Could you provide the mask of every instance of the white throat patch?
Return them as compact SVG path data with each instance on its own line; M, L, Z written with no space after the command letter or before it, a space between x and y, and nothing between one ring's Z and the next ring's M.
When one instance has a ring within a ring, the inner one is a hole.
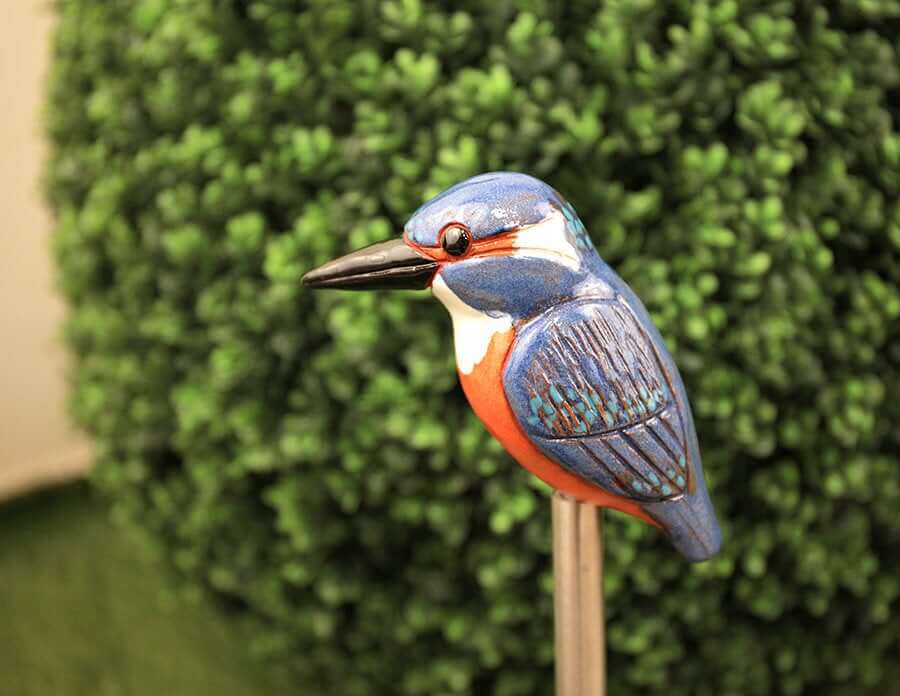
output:
M465 374L470 374L478 363L485 357L491 340L496 333L506 331L513 325L510 315L504 314L497 317L493 317L470 306L461 300L446 284L439 273L432 283L432 291L447 309L453 322L455 352L458 370Z

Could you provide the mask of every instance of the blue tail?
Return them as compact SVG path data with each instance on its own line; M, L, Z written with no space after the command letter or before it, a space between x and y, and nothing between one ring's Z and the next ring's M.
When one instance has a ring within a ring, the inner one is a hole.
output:
M642 508L663 527L676 549L692 562L708 560L719 551L722 541L722 536L700 467L695 467L694 472L697 478L693 491L679 498L664 501L643 503Z

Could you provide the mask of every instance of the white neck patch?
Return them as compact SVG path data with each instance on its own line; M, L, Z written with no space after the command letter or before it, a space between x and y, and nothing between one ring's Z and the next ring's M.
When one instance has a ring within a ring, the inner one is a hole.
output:
M497 333L509 330L512 325L512 318L507 314L493 317L470 306L464 302L447 286L439 273L432 283L432 291L447 309L451 317L454 329L454 341L457 366L461 373L470 374L478 363L482 361L486 354L492 338Z
M578 252L571 242L566 227L566 221L564 215L560 212L555 210L552 214L540 222L535 224L522 227L515 232L514 245L517 250L513 253L516 256L546 259L555 263L563 265L573 270L577 270L580 265L580 257Z

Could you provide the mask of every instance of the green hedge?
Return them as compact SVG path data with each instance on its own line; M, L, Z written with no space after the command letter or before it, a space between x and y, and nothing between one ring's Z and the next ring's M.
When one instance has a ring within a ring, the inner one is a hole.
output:
M303 271L353 247L394 236L418 203L465 176L499 168L529 172L552 183L575 204L601 252L644 298L681 366L696 413L705 463L727 540L720 558L693 568L683 562L655 530L615 513L607 515L609 676L616 695L857 694L882 678L882 667L900 649L900 213L900 41L898 0L845 0L828 10L811 1L655 0L482 2L223 0L69 0L61 3L47 119L54 150L46 178L58 219L55 252L72 312L65 334L76 359L71 410L99 444L98 483L112 494L116 513L153 537L189 583L258 618L257 648L293 661L305 693L368 694L538 694L552 690L551 585L547 494L505 456L468 410L454 374L448 317L426 294L305 293L298 282Z

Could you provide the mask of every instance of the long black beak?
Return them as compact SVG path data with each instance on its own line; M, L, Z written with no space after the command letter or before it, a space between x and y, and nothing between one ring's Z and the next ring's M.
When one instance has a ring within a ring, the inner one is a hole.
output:
M413 249L402 238L372 245L329 262L305 274L302 281L305 286L313 288L326 288L356 290L385 289L425 289L430 283L438 266L435 260Z

